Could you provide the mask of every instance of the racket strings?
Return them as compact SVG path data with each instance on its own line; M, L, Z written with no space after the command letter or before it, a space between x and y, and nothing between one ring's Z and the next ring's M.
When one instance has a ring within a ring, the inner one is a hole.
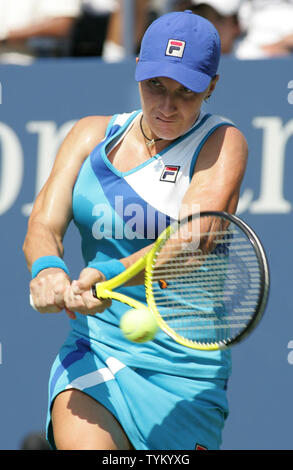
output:
M204 252L197 246L195 250L192 242L183 244L183 248L179 249L177 244L174 250L167 248L167 240L163 250L158 251L153 267L152 278L152 294L158 310L164 321L175 333L188 340L207 344L218 342L224 343L240 333L246 327L253 317L258 300L261 287L261 282L258 259L250 241L240 229L233 227L233 230L217 230L205 233L212 242L204 241L214 248L210 253ZM160 287L163 279L165 288Z

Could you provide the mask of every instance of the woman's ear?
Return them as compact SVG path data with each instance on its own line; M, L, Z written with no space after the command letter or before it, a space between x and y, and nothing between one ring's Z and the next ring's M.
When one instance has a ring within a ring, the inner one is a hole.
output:
M219 75L215 75L212 79L209 86L207 90L207 94L205 99L211 98L210 97L211 95L214 90L219 79Z
M136 57L136 65L138 63L139 59L139 57Z
M219 79L219 75L215 75L212 79L210 85L210 92L212 92L214 90Z

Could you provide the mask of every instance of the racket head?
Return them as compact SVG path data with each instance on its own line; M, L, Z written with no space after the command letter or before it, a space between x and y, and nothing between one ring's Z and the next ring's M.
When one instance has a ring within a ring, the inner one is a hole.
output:
M208 211L193 215L181 221L172 223L157 240L148 256L146 263L146 295L148 304L156 317L159 327L180 344L195 349L210 351L224 349L242 341L256 326L262 317L267 303L270 283L268 263L262 244L254 231L237 216L224 212ZM182 233L185 242L181 244Z

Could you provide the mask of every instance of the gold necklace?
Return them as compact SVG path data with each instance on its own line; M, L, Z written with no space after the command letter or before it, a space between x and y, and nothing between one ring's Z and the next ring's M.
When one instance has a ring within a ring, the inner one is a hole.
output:
M148 142L145 142L147 146L147 147L151 147L153 145L157 142L163 140L162 138L152 139L148 138L145 134L143 130L142 124L143 114L140 119L140 128L142 133L144 137Z

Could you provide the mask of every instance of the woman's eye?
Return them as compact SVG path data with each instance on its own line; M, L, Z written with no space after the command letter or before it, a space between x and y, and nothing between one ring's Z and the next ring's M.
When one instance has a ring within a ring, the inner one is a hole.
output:
M156 93L164 93L164 87L160 81L156 79L151 79L149 80L148 80L147 84L151 92Z
M150 82L151 84L155 86L159 86L160 84L160 82L159 81L155 79L151 79Z
M192 94L193 93L192 90L189 89L185 87L183 87L183 93L186 94Z

